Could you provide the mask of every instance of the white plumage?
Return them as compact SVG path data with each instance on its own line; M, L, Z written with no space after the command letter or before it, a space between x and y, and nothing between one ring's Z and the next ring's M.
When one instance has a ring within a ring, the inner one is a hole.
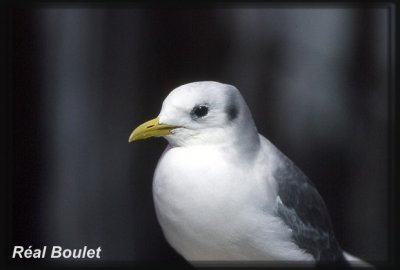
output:
M264 137L258 133L247 105L237 89L233 86L214 82L196 82L181 86L172 91L165 100L158 117L140 126L131 133L130 141L156 136L164 136L170 144L162 155L155 171L153 183L153 193L157 217L167 240L184 258L192 262L267 261L314 263L346 263L341 249L335 239L325 205L313 185L302 172Z

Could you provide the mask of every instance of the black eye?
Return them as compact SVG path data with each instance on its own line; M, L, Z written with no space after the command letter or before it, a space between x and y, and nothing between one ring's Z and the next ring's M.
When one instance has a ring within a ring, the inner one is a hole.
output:
M209 110L207 106L203 105L198 106L194 107L191 113L191 115L199 118L203 117L207 115Z

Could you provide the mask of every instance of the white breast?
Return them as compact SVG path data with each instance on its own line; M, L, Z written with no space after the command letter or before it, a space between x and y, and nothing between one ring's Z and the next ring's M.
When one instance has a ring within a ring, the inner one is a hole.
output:
M213 147L179 147L168 149L161 157L154 176L153 193L158 220L169 243L189 261L272 260L277 259L283 254L293 253L293 257L304 261L304 254L289 241L290 233L289 229L282 229L283 225L279 219L272 215L276 197L273 180L269 181L268 170L265 170L265 175L261 177L256 177L251 173L255 168L243 166L232 166L236 163L223 151L218 150Z

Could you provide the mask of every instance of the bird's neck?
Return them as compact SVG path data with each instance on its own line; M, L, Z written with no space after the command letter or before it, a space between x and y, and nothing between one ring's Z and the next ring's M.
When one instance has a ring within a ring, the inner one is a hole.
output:
M260 139L257 130L254 125L249 125L249 127L247 127L246 132L240 134L240 136L235 136L236 139L232 142L234 144L230 147L237 150L237 154L241 156L241 158L246 158L244 159L250 160L254 159L257 155L259 151L260 147Z

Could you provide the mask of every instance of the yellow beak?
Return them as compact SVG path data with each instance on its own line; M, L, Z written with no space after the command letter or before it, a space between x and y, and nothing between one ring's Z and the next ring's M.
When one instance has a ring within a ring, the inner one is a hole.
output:
M132 131L132 132L129 137L129 142L131 142L137 140L145 139L156 136L168 135L171 134L171 130L175 128L176 128L176 126L161 124L159 123L159 119L158 117L156 118L148 121L140 125Z

